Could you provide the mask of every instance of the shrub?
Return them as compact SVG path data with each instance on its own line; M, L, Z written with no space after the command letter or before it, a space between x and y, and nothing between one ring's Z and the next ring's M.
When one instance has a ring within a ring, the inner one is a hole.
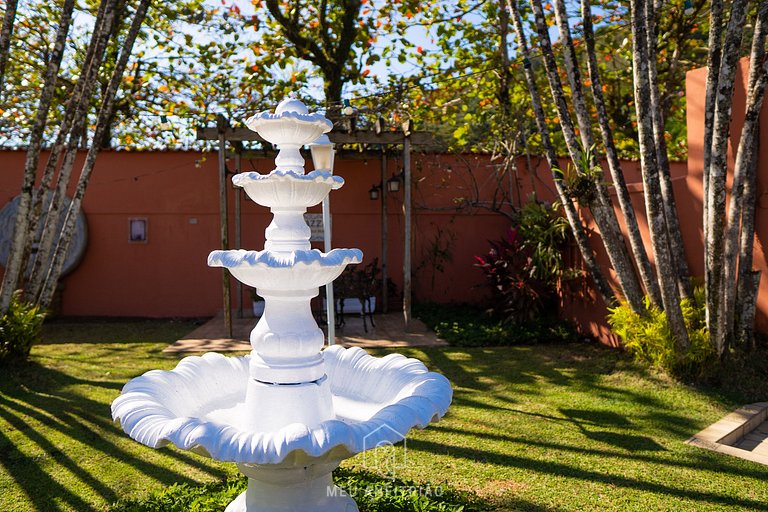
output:
M28 358L32 345L40 341L42 323L45 316L40 307L23 301L21 297L21 291L16 291L13 296L7 312L4 316L0 317L0 362L9 361L22 361Z
M522 323L511 324L477 306L462 304L440 304L428 303L415 305L414 314L420 319L441 338L453 345L469 347L526 344L533 344L545 342L562 343L571 342L579 339L579 335L570 324L552 317L546 317Z
M640 360L667 371L678 377L697 379L707 376L713 368L717 360L715 352L710 342L706 326L703 288L696 288L693 300L685 299L681 301L681 308L690 339L690 348L686 354L679 354L670 328L665 313L657 307L651 307L650 300L646 297L645 301L648 315L644 316L634 313L626 303L609 310L608 320L614 333L622 339L627 350Z

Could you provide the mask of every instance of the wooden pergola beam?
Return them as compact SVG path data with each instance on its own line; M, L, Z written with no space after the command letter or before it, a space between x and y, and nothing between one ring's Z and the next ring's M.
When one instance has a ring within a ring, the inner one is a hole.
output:
M332 142L338 144L352 144L391 145L402 144L405 136L401 130L393 131L382 131L378 133L372 130L364 130L352 132L331 132L327 134ZM234 128L228 127L224 133L225 140L230 142L241 141L252 141L267 142L257 134L248 128L242 127ZM409 134L411 146L437 146L437 141L430 132L414 131ZM197 128L197 140L219 140L219 129L212 127Z

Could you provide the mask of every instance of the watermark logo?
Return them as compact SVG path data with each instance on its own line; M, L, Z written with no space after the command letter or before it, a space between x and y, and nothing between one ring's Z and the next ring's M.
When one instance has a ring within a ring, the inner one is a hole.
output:
M384 475L391 480L395 480L398 470L404 468L407 462L407 449L405 435L387 424L380 426L365 436L363 440L363 466L367 469L372 470ZM397 446L392 442L387 439L402 439L402 444Z

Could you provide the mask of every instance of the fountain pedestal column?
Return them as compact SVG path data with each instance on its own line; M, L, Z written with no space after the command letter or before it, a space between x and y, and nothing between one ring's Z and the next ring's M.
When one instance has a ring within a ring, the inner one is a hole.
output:
M338 464L316 464L305 468L271 469L267 467L244 464L239 464L237 468L249 478L248 489L227 507L225 512L294 512L301 511L324 512L357 512L358 508L353 499L332 483L332 472Z

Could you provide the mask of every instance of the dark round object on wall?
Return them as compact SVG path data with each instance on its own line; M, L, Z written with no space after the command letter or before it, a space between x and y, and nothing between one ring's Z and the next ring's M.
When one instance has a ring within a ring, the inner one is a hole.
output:
M6 267L12 243L13 232L21 197L17 195L0 210L0 265ZM62 276L71 272L78 266L84 255L87 246L88 232L85 215L81 210L77 217L74 233L63 266ZM33 251L35 250L41 235L52 193L48 192L43 205L43 214L33 244ZM72 201L67 196L64 203L63 210L59 224L59 230L63 226L67 209L68 209ZM31 257L25 273L28 278L31 273L32 263Z

